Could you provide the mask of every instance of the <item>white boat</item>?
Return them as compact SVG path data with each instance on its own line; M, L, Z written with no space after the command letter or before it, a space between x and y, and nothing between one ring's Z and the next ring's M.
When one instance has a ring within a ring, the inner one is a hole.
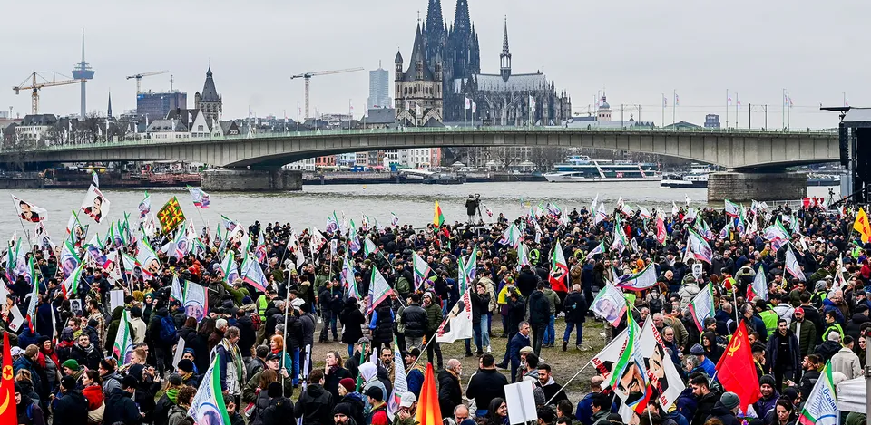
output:
M591 159L587 156L581 155L574 155L567 158L564 163L554 164L554 171L543 174L544 178L551 182L596 182L617 181L621 182L644 181L658 181L661 177L656 164L614 160Z
M710 167L706 165L693 163L695 164L691 164L689 173L682 175L673 175L662 179L660 183L661 187L676 188L707 188L710 171Z

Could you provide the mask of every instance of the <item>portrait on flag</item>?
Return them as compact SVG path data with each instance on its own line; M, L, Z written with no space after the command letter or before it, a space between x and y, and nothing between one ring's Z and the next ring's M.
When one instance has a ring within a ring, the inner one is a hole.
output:
M618 326L621 320L621 317L627 309L626 302L621 291L612 285L609 284L601 291L593 301L592 311L605 320L613 326Z
M46 209L38 207L21 199L12 196L18 216L25 221L36 223L45 220L47 211Z
M83 213L92 218L95 222L100 223L109 213L110 207L110 203L99 189L92 185L89 189L82 204L81 209Z

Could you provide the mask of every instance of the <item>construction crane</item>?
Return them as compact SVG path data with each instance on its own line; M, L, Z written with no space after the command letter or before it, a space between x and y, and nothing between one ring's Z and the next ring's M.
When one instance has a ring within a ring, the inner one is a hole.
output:
M136 90L137 96L141 91L141 81L143 77L151 76L155 75L164 74L170 71L165 70L163 71L149 72L139 73L132 75L126 77L127 80L134 79L136 80Z
M316 76L332 74L343 73L355 72L365 70L361 67L348 69L328 71L308 72L303 73L291 76L290 79L304 78L305 82L305 119L309 118L309 91L310 81L311 77Z
M32 114L36 115L38 113L39 99L39 90L46 87L51 87L72 84L84 81L86 81L81 79L72 79L60 81L49 81L35 71L19 85L12 88L16 95L24 90L32 90ZM37 82L37 76L44 80L44 82ZM25 85L30 80L30 85Z

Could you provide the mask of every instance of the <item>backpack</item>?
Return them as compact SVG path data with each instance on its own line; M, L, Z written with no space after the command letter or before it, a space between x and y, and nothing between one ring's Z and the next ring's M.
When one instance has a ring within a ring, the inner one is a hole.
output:
M161 330L160 328L160 341L166 344L171 344L176 343L178 339L177 330L173 319L169 315L160 317Z
M260 315L256 312L252 313L251 313L249 317L251 318L252 328L255 332L259 330L259 329L262 324L260 317Z

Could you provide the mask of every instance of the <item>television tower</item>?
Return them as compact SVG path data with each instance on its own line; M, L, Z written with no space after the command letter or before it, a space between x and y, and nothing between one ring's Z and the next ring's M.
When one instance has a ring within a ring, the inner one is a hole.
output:
M94 77L94 72L89 63L85 62L85 53L84 30L82 32L82 58L81 62L74 65L73 74L73 79L81 80L81 113L80 118L83 119L86 117L86 84L88 80L92 80Z

